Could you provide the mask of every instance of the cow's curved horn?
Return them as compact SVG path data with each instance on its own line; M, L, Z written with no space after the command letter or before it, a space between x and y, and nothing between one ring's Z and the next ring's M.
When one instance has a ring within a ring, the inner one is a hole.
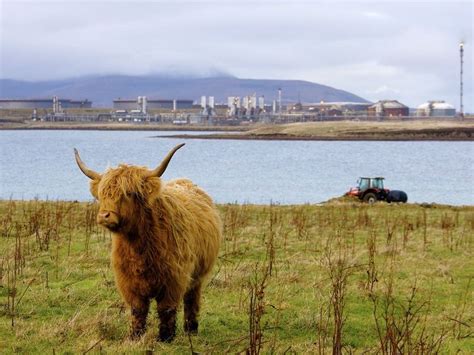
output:
M167 155L163 160L159 166L153 170L152 169L149 174L150 178L152 176L161 177L162 175L165 171L171 159L176 151L185 145L186 144L182 143L173 148Z
M81 171L88 177L93 180L100 179L101 177L102 176L98 173L86 167L86 166L81 159L78 152L76 148L74 148L75 158L78 165Z

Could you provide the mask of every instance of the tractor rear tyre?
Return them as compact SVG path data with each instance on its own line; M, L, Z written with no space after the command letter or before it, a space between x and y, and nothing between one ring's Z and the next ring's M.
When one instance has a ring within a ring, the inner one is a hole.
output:
M377 196L373 193L368 193L364 195L363 200L365 202L371 204L375 203L377 200Z

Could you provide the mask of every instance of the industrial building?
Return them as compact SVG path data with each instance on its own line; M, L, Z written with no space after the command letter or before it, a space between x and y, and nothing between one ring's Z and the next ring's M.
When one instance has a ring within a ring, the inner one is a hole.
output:
M138 101L135 99L115 99L117 100L113 100L113 108L116 110L127 110L125 111L132 110L136 110L138 107Z
M190 109L193 107L193 100L179 99L174 100L170 99L148 99L144 96L140 96L136 99L117 99L113 100L113 106L114 110L124 110L129 111L133 110L142 109L143 105L143 100L145 101L145 105L148 110L159 109L167 109L171 110Z
M408 107L401 103L396 100L381 100L376 103L368 107L368 116L384 118L397 117L403 117L409 116L409 107Z
M167 109L173 109L177 110L182 109L191 109L193 105L193 100L180 99L172 100L165 99L161 100L148 100L148 108L151 109L158 109L162 108Z
M438 100L436 101L429 101L418 106L416 111L416 115L420 117L454 117L456 114L456 109L451 105L444 101Z
M253 95L249 95L242 97L235 96L231 96L227 98L227 115L231 117L244 116L254 116L260 114L266 110L265 104L265 100L264 96L258 96L255 92Z
M293 105L288 105L288 110L290 113L297 112L302 112L313 113L330 116L349 115L366 115L368 109L373 103L347 102L326 102L322 101L319 103L301 103L299 102Z
M53 107L54 98L49 99L0 99L0 109L49 109ZM92 102L87 99L83 100L58 99L59 104L62 109L75 108L92 108Z

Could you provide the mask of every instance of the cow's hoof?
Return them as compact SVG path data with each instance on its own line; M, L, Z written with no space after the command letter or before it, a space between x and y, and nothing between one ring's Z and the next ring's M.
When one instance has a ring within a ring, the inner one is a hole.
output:
M175 330L174 330L167 328L160 328L159 333L158 340L161 342L171 342L175 337Z
M186 320L184 325L184 329L185 333L189 334L194 335L198 334L198 321L194 320Z

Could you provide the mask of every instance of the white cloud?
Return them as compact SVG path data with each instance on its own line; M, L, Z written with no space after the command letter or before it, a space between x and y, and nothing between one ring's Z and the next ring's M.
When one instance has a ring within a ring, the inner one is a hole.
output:
M388 18L388 15L386 14L374 11L366 11L361 13L368 18L377 19L383 20Z
M383 85L373 90L367 90L366 93L372 95L379 95L383 94L384 95L389 94L391 95L396 94L400 94L401 91L399 89L390 87L386 85Z

